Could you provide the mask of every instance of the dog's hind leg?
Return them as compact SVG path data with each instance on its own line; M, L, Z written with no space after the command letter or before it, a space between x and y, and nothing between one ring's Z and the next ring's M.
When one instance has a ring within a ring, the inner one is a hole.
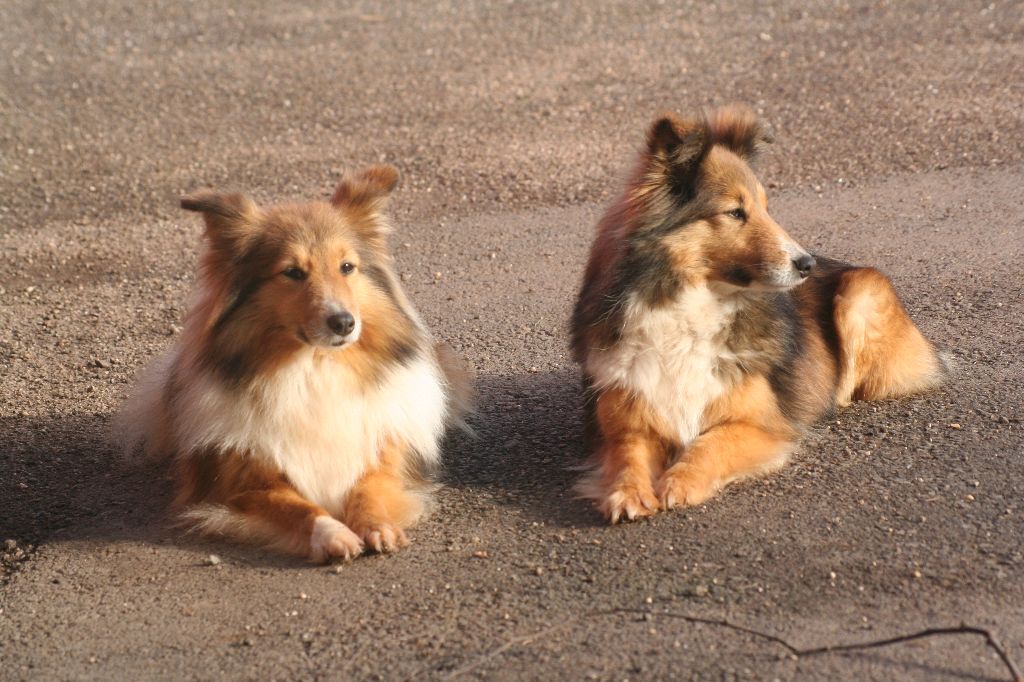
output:
M853 400L867 400L906 395L927 389L941 383L946 373L945 367L933 347L923 336L910 319L891 282L879 272L871 268L854 268L843 273L834 298L834 318L839 340L840 376L836 399L838 405L847 405Z
M238 541L260 544L320 562L332 559L350 559L362 553L362 540L344 524L330 516L326 510L303 497L285 477L238 453L207 452L183 459L179 464L180 489L177 505L187 507L181 516L195 529L205 534L225 536Z

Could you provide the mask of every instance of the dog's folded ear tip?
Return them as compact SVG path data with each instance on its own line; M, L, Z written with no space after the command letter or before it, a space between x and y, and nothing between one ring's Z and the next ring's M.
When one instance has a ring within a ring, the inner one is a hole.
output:
M678 117L676 114L670 111L662 111L657 113L652 122L649 129L652 133L660 131L666 132L675 130Z
M199 206L221 198L227 195L217 192L210 188L200 187L187 192L180 197L180 204L182 208L189 208L189 210L199 210L191 207Z
M337 206L347 205L352 206L368 205L378 208L383 205L384 201L399 184L400 174L397 168L389 164L383 163L371 165L355 173L344 173L331 198L331 203Z
M256 211L256 206L250 198L243 194L223 194L208 190L199 190L180 197L179 205L182 209L206 214L208 218L214 216L236 220L250 216Z
M365 169L361 174L364 178L375 181L384 191L392 191L398 185L401 175L399 171L395 166L385 163L373 165Z
M203 209L200 195L196 194L188 194L180 198L179 204L180 208L191 211L202 211Z
M201 212L209 210L211 192L196 191L185 195L180 198L179 203L180 208L190 211Z
M665 112L658 115L650 126L648 132L648 144L652 150L667 150L679 143L680 137L676 122L676 118L673 114Z
M370 165L364 169L363 173L371 173L392 174L397 175L399 171L395 166L389 163L383 162Z
M682 118L673 113L669 112L658 115L648 129L647 142L649 153L671 159L675 163L683 163L699 156L705 147L706 135L705 129L698 121L688 118Z

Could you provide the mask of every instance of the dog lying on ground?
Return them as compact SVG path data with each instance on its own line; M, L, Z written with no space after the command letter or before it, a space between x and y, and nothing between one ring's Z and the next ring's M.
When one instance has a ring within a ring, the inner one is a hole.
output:
M121 417L128 447L144 446L150 454L174 459L178 492L176 502L188 522L202 532L258 543L317 561L354 558L366 547L383 553L406 545L405 530L423 513L431 489L429 473L439 460L442 434L469 390L466 378L443 347L436 345L399 286L385 242L389 226L380 209L397 182L397 170L376 165L341 181L330 201L261 207L245 196L203 192L182 199L181 207L204 214L205 240L196 296L179 343L147 372Z
M667 116L653 123L637 167L620 198L599 223L572 322L572 348L583 369L591 468L579 485L580 493L594 500L609 523L645 516L677 506L701 504L729 482L783 466L803 428L838 404L910 394L938 384L945 374L944 363L910 320L890 281L878 271L808 254L769 216L766 192L748 164L766 136L752 112L742 107L725 107L698 119Z

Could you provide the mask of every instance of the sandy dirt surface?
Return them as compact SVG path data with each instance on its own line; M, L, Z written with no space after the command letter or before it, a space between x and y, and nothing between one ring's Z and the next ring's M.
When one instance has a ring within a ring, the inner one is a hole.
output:
M866 652L794 658L771 640L674 617L681 614L734 621L806 647L870 639L964 621L995 630L1012 656L1024 663L1024 365L1020 341L1024 311L1024 9L1019 2L872 2L598 3L594 2L290 4L10 2L0 4L0 401L0 679L379 679L480 677L499 679L1006 679L1006 671L979 637L944 637ZM137 369L174 339L193 278L199 225L176 206L179 195L198 186L245 189L261 200L325 196L342 170L379 161L396 164L405 178L393 204L396 256L409 293L429 322L477 371L476 439L455 435L446 446L446 482L436 514L411 532L412 546L393 557L367 557L334 571L235 546L184 538L169 525L166 475L159 468L120 464L104 434ZM956 378L944 389L914 399L855 405L812 430L789 467L769 479L737 485L706 505L611 529L569 491L581 453L578 375L568 356L566 326L592 230L655 112L748 101L772 124L778 141L759 164L777 217L808 249L880 267L894 278L919 326L958 360Z

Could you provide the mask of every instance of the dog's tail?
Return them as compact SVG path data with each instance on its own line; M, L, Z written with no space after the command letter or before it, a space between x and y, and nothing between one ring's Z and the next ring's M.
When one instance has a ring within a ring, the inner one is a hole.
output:
M445 344L436 342L434 349L438 364L442 372L447 389L449 399L448 420L449 425L454 425L468 434L473 435L472 429L465 420L473 410L473 382L474 378L473 373L455 353Z
M937 352L937 356L942 368L943 374L943 379L947 380L953 377L957 369L957 362L955 357L949 350L941 350Z
M166 387L177 357L176 351L172 349L155 358L140 374L128 399L114 418L109 438L127 459L141 452L154 459L164 459L171 454L167 446L170 426L166 421L165 399Z
M310 551L309 540L296 533L283 533L264 520L257 517L236 512L223 505L215 504L200 504L187 508L180 516L180 526L192 532L205 536L220 537L240 543L259 545L293 555L307 557Z

